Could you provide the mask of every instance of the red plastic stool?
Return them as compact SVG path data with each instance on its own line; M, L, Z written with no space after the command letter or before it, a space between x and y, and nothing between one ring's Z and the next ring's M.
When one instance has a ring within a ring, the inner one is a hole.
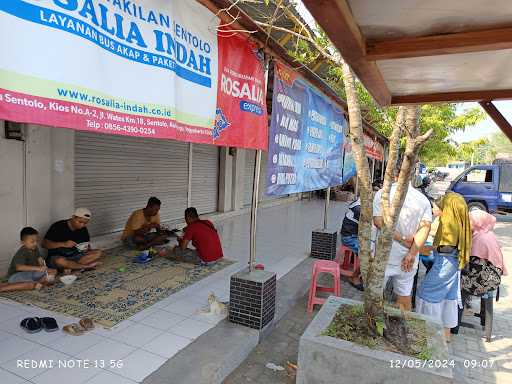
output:
M340 266L340 271L341 275L348 277L355 277L357 272L359 273L360 266L360 262L358 254L351 249L343 245L339 249L335 260Z
M325 302L325 298L321 298L316 296L316 291L327 292L331 292L337 296L341 296L340 269L339 265L336 261L322 260L318 260L314 262L312 272L312 278L309 293L308 303L307 308L308 313L311 313L315 304L322 304ZM333 276L334 283L334 287L325 287L317 285L317 278L320 273L327 273Z

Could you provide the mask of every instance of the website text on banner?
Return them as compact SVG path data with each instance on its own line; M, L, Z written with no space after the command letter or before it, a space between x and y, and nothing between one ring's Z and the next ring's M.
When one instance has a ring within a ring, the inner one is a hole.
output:
M10 54L0 55L0 119L123 135L173 139L193 142L265 149L267 145L267 121L266 117L263 62L247 39L231 34L237 45L229 38L217 33L219 19L196 1L173 1L147 0L141 1L97 0L0 0L0 34L10 38L0 40L0 49ZM223 74L231 74L229 82Z
M342 183L344 130L347 124L342 111L310 84L300 77L291 69L280 63L276 63L274 74L274 87L272 109L272 118L269 137L269 158L267 172L266 195L280 195L321 189Z

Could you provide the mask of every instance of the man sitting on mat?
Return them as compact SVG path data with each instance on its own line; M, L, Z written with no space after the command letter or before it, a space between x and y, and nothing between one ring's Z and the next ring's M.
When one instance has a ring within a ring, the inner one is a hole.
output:
M178 237L178 245L173 250L174 256L177 260L196 264L209 265L214 263L224 256L219 236L213 224L208 220L201 220L195 207L190 207L185 210L185 219L187 226L184 231L183 237ZM187 248L190 241L197 251Z
M8 272L8 283L0 284L0 292L8 291L40 289L43 285L47 285L53 282L57 271L54 269L47 268L43 259L40 254L38 246L38 231L31 227L24 227L20 234L21 246L12 259Z
M90 237L87 226L91 218L91 212L86 208L77 208L71 218L66 220L61 220L51 225L45 236L42 245L48 250L47 263L49 267L64 270L78 270L95 268L99 264L98 260L102 255L102 250L91 250L90 241Z
M155 197L150 197L145 208L139 209L133 212L130 216L125 226L122 237L123 242L129 247L133 249L145 250L151 247L166 244L169 240L170 232L161 228L159 211L161 206L161 201Z

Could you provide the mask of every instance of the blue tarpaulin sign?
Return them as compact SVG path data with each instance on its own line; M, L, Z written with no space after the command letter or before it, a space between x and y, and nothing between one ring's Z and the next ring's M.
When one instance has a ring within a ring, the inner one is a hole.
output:
M272 117L269 136L269 150L267 171L266 190L266 195L281 195L316 190L342 184L343 180L343 152L344 134L347 124L342 111L333 104L328 98L286 66L276 62L275 70L272 109Z

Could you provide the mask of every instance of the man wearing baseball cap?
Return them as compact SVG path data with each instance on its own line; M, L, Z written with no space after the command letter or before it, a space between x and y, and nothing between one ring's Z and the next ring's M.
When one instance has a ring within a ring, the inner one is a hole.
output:
M98 260L102 254L101 250L92 250L90 244L90 236L87 227L92 215L89 209L85 208L77 208L70 219L58 221L51 225L44 238L42 245L48 250L47 263L48 267L63 270L73 270L90 269L98 266Z

